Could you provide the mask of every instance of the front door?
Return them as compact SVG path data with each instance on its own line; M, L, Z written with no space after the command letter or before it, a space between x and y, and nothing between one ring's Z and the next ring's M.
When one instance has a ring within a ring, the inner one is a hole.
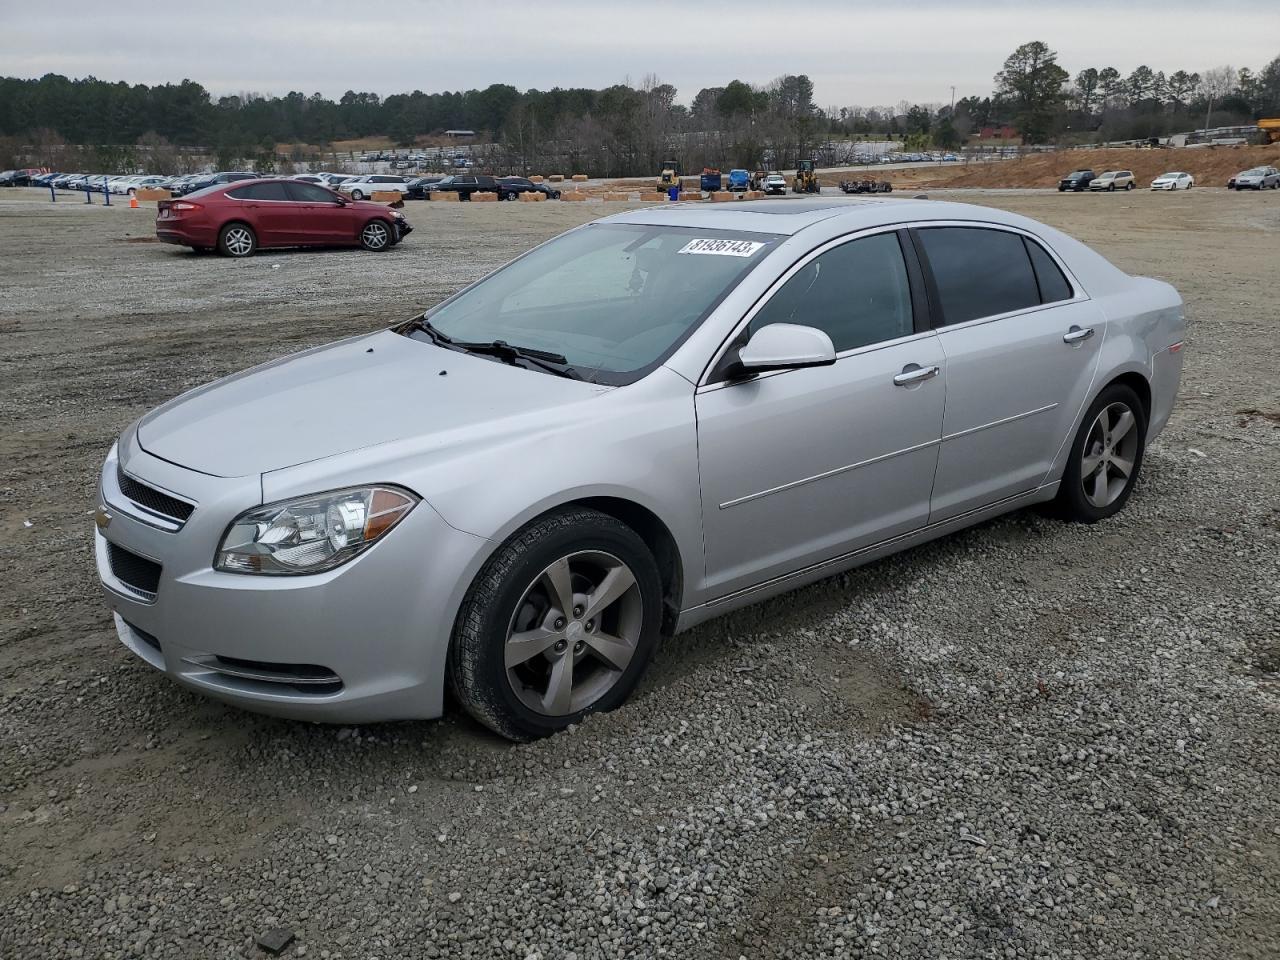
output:
M938 332L947 367L946 411L930 520L934 523L1037 488L1044 482L1087 399L1106 331L1105 317L1093 302L1078 293L1051 255L1037 241L1014 232L978 227L947 226L916 231L941 315Z
M944 357L936 334L918 328L899 234L890 231L839 243L798 264L755 313L747 334L772 322L814 325L830 335L839 357L834 365L769 373L745 381L708 383L698 390L696 402L708 596L722 596L923 526L927 521L944 411Z
M287 185L293 202L291 206L295 230L303 243L317 244L350 242L356 234L358 217L350 206L340 202L332 192L306 182L293 182Z

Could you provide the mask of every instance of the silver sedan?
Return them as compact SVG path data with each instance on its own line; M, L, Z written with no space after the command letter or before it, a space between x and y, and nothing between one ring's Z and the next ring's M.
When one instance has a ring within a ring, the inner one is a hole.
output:
M439 716L447 685L471 714L508 738L541 736L626 700L659 639L722 613L1030 504L1051 501L1065 518L1094 523L1119 511L1132 492L1147 443L1166 425L1180 380L1185 319L1181 297L1163 281L1128 276L1082 244L1045 225L993 209L929 201L810 199L723 206L676 204L610 216L557 237L398 327L287 357L184 394L127 427L101 470L96 540L98 570L122 643L151 665L191 688L253 710L321 721L352 722Z

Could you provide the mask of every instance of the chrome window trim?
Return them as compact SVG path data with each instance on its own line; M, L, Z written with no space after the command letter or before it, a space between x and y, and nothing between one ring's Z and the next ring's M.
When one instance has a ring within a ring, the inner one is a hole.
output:
M709 384L708 379L739 334L772 299L786 282L815 258L839 246L873 236L888 233L894 234L911 224L881 224L842 235L824 242L801 256L776 279L735 325L712 355L698 379L697 393L735 385L727 380ZM936 334L935 330L915 331L905 336L848 349L836 353L836 363L845 358L885 348ZM789 370L779 370L756 376L756 380L769 376L793 372ZM911 275L904 255L904 269Z

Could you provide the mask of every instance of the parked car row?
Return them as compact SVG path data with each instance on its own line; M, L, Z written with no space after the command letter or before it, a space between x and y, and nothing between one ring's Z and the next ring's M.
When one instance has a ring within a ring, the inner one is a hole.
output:
M1066 192L1132 190L1136 185L1136 179L1130 170L1106 171L1099 175L1087 168L1073 171L1060 180L1058 186L1059 192ZM1280 170L1273 166L1260 166L1243 171L1230 178L1227 184L1228 189L1280 189ZM1195 185L1195 176L1183 171L1172 171L1161 174L1150 183L1151 190L1189 190Z
M870 154L862 153L853 155L852 162L859 165L902 163L941 162L959 162L961 157L953 153L934 152L930 153L906 153L895 152L882 154Z

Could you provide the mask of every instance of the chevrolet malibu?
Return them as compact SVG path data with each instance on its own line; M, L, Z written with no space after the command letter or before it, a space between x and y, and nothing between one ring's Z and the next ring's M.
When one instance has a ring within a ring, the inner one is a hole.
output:
M480 721L509 738L535 738L622 703L636 685L658 640L716 615L1036 502L1080 522L1104 521L1127 503L1148 445L1169 419L1183 364L1184 305L1169 284L1125 274L1084 245L1043 224L989 208L914 200L813 199L721 207L679 204L607 217L552 239L402 325L280 359L181 395L126 428L100 471L96 564L121 642L140 658L189 688L253 710L320 721L355 722L439 716L447 688Z

